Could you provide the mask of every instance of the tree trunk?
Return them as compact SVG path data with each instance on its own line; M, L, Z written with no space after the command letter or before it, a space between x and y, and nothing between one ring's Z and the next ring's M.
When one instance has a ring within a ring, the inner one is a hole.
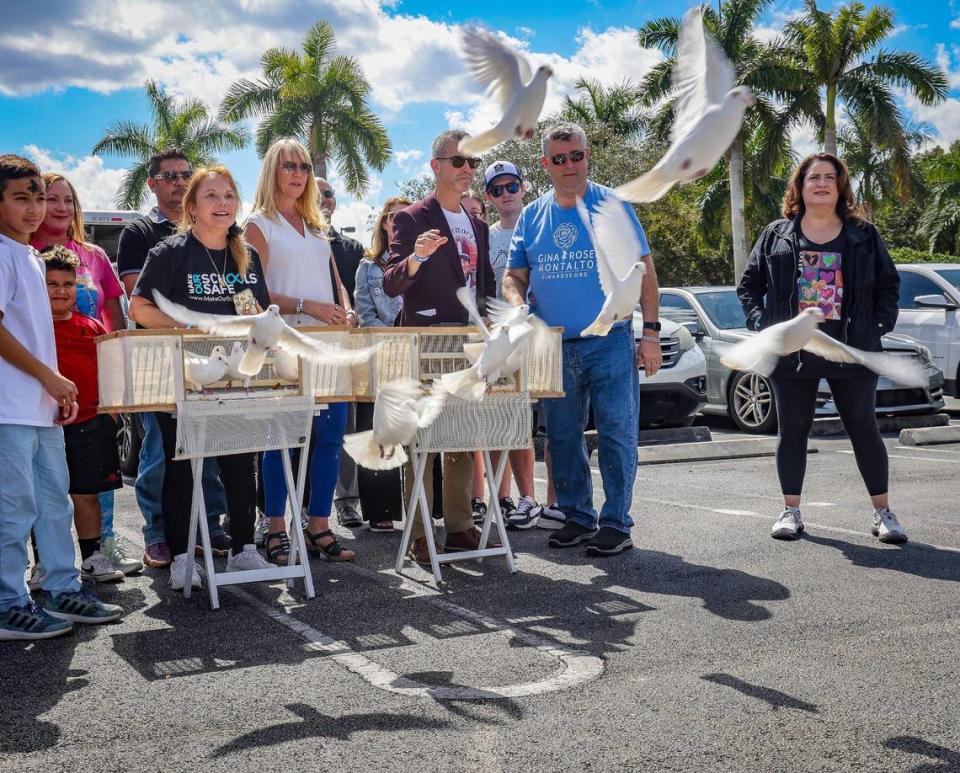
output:
M314 172L314 176L320 178L327 180L327 154L318 147L319 133L319 125L314 122L311 126L309 144L309 150Z
M824 151L837 157L836 120L835 110L836 106L836 87L833 83L827 86L826 95L825 125L824 134Z
M744 212L745 206L745 197L743 181L744 167L744 157L743 138L738 136L729 150L729 171L731 218L731 230L734 258L734 284L738 283L745 269L748 256L747 238Z

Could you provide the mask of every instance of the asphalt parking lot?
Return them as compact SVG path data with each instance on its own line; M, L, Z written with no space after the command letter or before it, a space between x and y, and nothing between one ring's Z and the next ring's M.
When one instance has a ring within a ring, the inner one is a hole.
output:
M510 576L502 560L445 567L448 592L438 593L427 573L410 565L405 579L391 571L399 536L337 530L360 554L355 566L312 563L319 598L310 602L279 584L224 589L221 611L210 611L205 591L186 601L168 589L164 572L149 571L116 586L101 586L102 595L129 610L122 622L58 640L0 647L0 767L4 770L378 770L814 771L960 771L960 509L955 482L960 471L960 444L907 449L891 437L892 505L912 538L905 546L881 546L869 533L871 511L845 439L817 439L819 452L809 457L804 517L809 534L796 544L772 541L767 533L780 508L772 458L642 466L634 494L636 550L615 559L589 560L578 550L547 550L547 532L536 530L512 535L520 571ZM116 500L122 534L136 540L139 517L130 488Z

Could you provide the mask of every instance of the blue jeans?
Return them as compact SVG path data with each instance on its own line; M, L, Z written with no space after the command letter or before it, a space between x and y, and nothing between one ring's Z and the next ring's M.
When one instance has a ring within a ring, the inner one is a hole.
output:
M341 451L347 418L347 406L343 403L332 403L314 417L311 441L311 456L309 462L310 493L307 513L313 517L328 517L331 511L333 496L339 472ZM263 454L262 468L264 480L265 514L271 517L281 517L286 512L288 491L282 469L281 451L268 451Z
M101 492L98 496L99 504L101 511L101 540L115 536L114 529L114 490Z
M144 519L143 533L145 546L165 541L165 532L161 501L165 463L161 433L154 413L140 413L140 419L144 433L139 458L138 474L135 486L136 499ZM204 460L203 489L209 525L211 532L221 531L220 518L227 510L226 499L215 458Z
M566 514L568 520L585 527L611 527L628 534L633 524L629 513L637 465L639 379L634 357L634 342L631 325L613 327L607 336L575 339L563 342L563 386L565 397L543 401L554 481L560 509ZM591 405L598 436L598 460L606 500L599 515L593 505L593 485L584 435Z
M30 597L24 574L28 565L27 545L33 528L44 567L43 589L55 593L80 590L80 584L72 531L73 509L68 495L69 481L62 428L58 427L38 427L0 423L0 612L30 603Z

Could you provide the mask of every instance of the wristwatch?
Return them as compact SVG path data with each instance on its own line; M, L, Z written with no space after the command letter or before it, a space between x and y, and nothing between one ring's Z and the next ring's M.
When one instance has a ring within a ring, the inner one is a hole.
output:
M658 321L654 322L644 321L642 327L646 330L652 330L656 332L660 332L662 328L662 324Z
M304 299L299 299L296 306L297 324L300 324L302 321L302 317L304 309Z

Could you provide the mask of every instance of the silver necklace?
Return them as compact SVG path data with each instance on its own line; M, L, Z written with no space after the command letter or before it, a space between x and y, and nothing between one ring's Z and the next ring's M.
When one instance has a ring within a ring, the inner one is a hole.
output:
M226 265L228 257L228 250L225 249L224 253L223 270L219 269L214 261L210 252L206 245L198 238L194 234L194 236L204 249L213 268L217 272L220 284L222 290L227 291L230 289L225 278Z

